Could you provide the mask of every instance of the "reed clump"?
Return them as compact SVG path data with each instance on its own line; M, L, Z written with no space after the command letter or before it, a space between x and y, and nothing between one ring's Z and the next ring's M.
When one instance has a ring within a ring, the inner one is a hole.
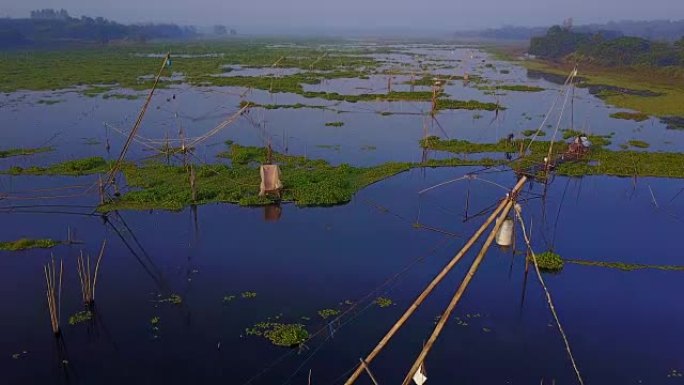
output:
M46 282L46 295L52 330L55 335L60 335L61 304L62 280L63 272L63 263L60 259L59 268L58 270L53 255L51 262L43 266Z
M91 307L94 303L95 299L95 292L100 265L104 252L106 244L106 239L102 244L99 254L95 263L94 269L91 269L91 259L89 254L84 257L82 250L77 259L77 268L82 294L82 301L87 307Z

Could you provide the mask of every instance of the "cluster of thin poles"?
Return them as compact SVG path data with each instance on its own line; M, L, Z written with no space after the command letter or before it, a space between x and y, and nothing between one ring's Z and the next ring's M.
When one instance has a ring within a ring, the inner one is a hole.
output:
M44 266L44 271L47 287L46 294L52 329L54 334L58 335L60 332L60 327L59 323L61 310L61 297L62 285L63 263L60 259L59 267L58 271L54 257L53 255L51 262Z
M53 254L52 259L48 264L44 265L44 272L46 283L46 292L47 302L52 330L55 335L60 335L61 304L63 273L63 260L59 261L58 267ZM106 239L102 244L99 254L95 263L94 269L91 268L91 259L89 254L84 257L83 250L77 258L77 268L79 279L81 285L82 299L85 306L90 307L94 304L95 298L95 291L100 264L103 256L106 243Z
M82 297L83 303L87 306L92 306L95 299L95 291L100 263L103 256L106 244L106 240L103 242L93 270L91 268L91 259L89 254L85 258L82 250L77 259L77 269L82 291Z

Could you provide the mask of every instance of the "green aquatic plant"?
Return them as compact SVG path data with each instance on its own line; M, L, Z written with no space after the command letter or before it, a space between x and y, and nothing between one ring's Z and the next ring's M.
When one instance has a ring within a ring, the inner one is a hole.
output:
M4 242L0 242L0 250L7 251L18 251L36 248L51 248L58 245L60 242L50 239L36 239L22 238L14 241Z
M256 297L257 295L257 293L255 292L250 292L249 291L241 293L241 297L244 299L252 299Z
M267 339L273 344L277 346L290 347L297 346L308 340L310 335L303 324L288 324L268 322L261 322L245 330L246 334L249 335L262 336Z
M633 271L645 269L651 269L667 271L684 271L684 266L672 265L656 265L642 264L617 262L594 261L574 259L566 259L565 262L585 266L592 266L599 267L616 269L624 271Z
M223 302L226 303L232 302L236 297L235 295L227 295L223 297Z
M93 315L93 313L89 310L85 310L87 311L81 311L74 314L69 317L68 322L70 325L74 325L88 321L92 319Z
M638 112L618 112L610 114L610 117L616 119L629 120L633 120L639 122L641 122L649 119L649 115L644 113Z
M644 149L650 147L650 144L644 141L640 140L630 140L629 139L628 144L633 147L640 148Z
M326 121L325 126L332 127L340 127L344 125L345 123L340 121L336 121L334 122L327 122Z
M376 305L382 308L386 308L392 305L393 303L394 302L390 299L386 297L381 297L383 296L376 298L374 302Z
M319 316L323 318L324 319L326 319L330 317L336 316L341 313L340 312L340 311L336 309L324 309L318 311Z
M529 129L530 130L525 130L521 132L522 135L526 137L530 137L535 135L535 134L540 137L542 137L546 135L546 132L542 130L538 131L539 130L535 130Z
M182 302L182 298L180 295L176 294L171 294L169 297L159 300L160 303L170 303L174 305L180 305Z
M54 151L54 147L39 147L37 148L15 148L4 150L0 150L0 158L5 158L17 156L21 156L32 155L40 153L49 152Z
M62 175L79 176L97 173L106 173L109 169L109 164L103 157L90 157L82 159L72 160L54 164L48 167L35 167L24 168L16 166L12 167L4 172L13 175Z
M437 99L436 107L440 110L451 109L478 110L485 110L490 111L501 110L505 110L506 108L498 104L494 103L480 102L481 101L471 100L465 101L461 100L449 99Z
M156 327L160 322L160 317L156 316L155 316L149 320L151 325Z
M539 267L540 271L547 272L560 272L563 268L563 260L559 255L551 251L548 251L535 255L538 268Z

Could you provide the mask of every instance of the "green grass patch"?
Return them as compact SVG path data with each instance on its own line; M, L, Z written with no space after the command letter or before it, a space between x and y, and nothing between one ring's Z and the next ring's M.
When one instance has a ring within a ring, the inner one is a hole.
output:
M22 238L14 241L4 242L0 242L0 250L7 251L18 251L36 248L51 248L58 245L60 242L50 239L36 239Z
M325 126L332 127L339 127L344 126L344 122L338 121L334 121L336 122L327 122L326 121Z
M501 90L520 92L540 92L545 91L545 89L541 87L524 85L499 85L494 88Z
M630 120L641 122L649 119L649 115L643 113L637 112L617 112L611 114L610 117L615 119Z

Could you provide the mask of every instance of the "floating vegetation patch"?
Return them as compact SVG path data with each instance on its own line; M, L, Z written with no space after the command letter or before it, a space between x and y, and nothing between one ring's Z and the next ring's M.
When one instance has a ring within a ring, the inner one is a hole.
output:
M273 344L277 346L290 347L296 347L309 339L309 333L303 324L289 324L266 322L261 322L245 330L247 335L251 335L262 336L267 339Z
M103 157L89 157L89 158L67 161L55 164L48 167L35 167L24 168L15 166L3 172L13 175L62 175L79 176L97 173L103 173L109 171L109 164Z
M38 104L47 105L52 105L60 103L64 101L63 99L42 99L37 102Z
M324 310L319 310L318 313L321 318L325 319L336 316L340 314L340 311L336 309L322 309Z
M250 292L249 291L241 293L241 297L244 299L251 299L256 298L257 294L256 292Z
M95 138L84 138L83 140L83 144L88 145L97 145L101 144L101 142Z
M536 86L520 85L501 85L496 88L503 90L521 92L540 92L545 91L545 89L541 87Z
M375 299L374 303L378 306L382 308L386 308L391 306L393 303L394 302L390 299L386 297L379 297Z
M40 147L36 148L15 148L4 150L0 150L0 158L5 158L17 156L25 156L54 151L54 147Z
M227 295L223 297L223 302L226 303L232 302L232 301L236 299L236 296L234 295Z
M131 94L125 94L113 93L111 94L106 94L101 97L104 99L109 99L128 100L136 100L141 98L141 95Z
M4 242L0 242L0 250L7 251L18 251L36 248L51 248L59 244L60 242L50 239L36 239L22 238L14 241Z
M362 151L373 151L377 149L377 147L373 145L363 145L361 148Z
M665 117L661 118L661 123L665 124L667 125L667 129L674 130L684 130L684 117L671 116L669 117Z
M340 151L341 145L337 144L332 145L328 144L320 144L315 146L318 148L332 150L336 151Z
M663 93L642 89L633 89L624 87L620 87L608 85L598 84L593 84L591 85L586 85L590 94L594 95L600 98L607 98L613 96L628 95L632 96L649 97L655 97L662 96ZM579 84L582 86L583 82Z
M548 272L560 272L563 268L563 259L557 254L550 251L547 251L536 255L536 259L537 265L541 271Z
M171 294L169 297L159 300L160 303L170 303L174 305L180 305L183 301L181 296L177 294Z
M650 144L644 141L640 140L629 140L628 143L631 146L636 148L640 148L644 149L650 147Z
M611 118L625 120L631 120L639 122L641 122L649 119L649 115L644 113L638 112L616 112L616 113L609 114Z
M684 271L684 266L672 265L658 265L640 264L617 262L594 261L575 259L566 259L565 262L575 264L586 266L592 266L599 267L616 269L624 271L633 271L645 269L652 269L668 271Z
M334 122L327 122L326 121L325 126L332 127L339 127L344 126L345 123L340 121L336 121Z
M70 316L68 320L69 325L74 325L88 321L92 319L93 315L92 311L87 310L85 311L81 311Z
M292 104L260 104L255 102L249 101L242 101L239 106L242 108L246 106L250 106L250 108L262 108L270 110L283 109L299 109L303 108L318 109L327 109L327 106L319 105L309 105L300 103Z
M546 135L546 132L542 130L541 129L538 133L537 130L536 130L528 129L530 130L525 130L521 132L522 135L526 137L530 137L535 135L535 133L538 137L542 137Z
M450 99L445 99L439 98L436 104L438 109L442 110L449 109L481 110L493 111L498 110L505 110L505 107L498 105L500 104L482 102L474 100L470 100L466 101Z

